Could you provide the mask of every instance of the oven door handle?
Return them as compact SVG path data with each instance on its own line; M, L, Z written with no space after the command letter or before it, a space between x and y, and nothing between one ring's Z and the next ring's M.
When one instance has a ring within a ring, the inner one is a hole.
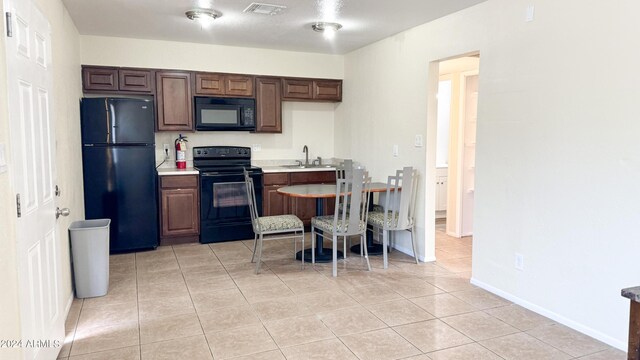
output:
M228 173L208 172L203 172L205 173L200 173L200 177L206 177L210 178L215 177L219 177L238 176L243 176L243 174L232 174ZM257 173L249 173L250 177L259 176L263 174Z

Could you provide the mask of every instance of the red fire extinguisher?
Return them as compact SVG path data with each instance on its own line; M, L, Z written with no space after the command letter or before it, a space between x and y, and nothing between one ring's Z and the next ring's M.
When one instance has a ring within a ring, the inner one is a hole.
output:
M179 133L179 137L175 140L176 158L176 167L179 169L186 169L186 164L187 142L187 137Z

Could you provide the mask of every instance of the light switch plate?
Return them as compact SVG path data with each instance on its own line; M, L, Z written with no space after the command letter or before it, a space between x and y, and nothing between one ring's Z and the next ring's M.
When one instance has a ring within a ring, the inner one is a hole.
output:
M261 151L261 144L252 144L252 150L253 152L257 152Z
M394 157L398 157L399 155L399 146L397 145L393 145L393 155Z
M5 148L5 144L0 144L0 173L3 173L7 171L6 155Z
M530 22L534 20L535 10L535 6L533 5L528 5L526 9L526 13L525 20L526 22Z
M423 147L424 143L423 142L423 136L419 134L418 134L416 135L415 136L414 146L416 147Z

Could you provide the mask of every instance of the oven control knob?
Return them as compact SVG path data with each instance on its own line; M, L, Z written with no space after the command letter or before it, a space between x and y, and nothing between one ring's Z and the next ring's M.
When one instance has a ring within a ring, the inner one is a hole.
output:
M202 151L198 150L197 149L196 154L200 155L202 153L200 152Z

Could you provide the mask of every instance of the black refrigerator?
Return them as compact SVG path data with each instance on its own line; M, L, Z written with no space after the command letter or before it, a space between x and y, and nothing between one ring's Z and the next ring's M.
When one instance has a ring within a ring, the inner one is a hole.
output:
M156 248L158 244L157 180L155 168L155 158L154 109L153 100L122 98L83 98L81 102L81 121L85 219L96 219L107 218L111 219L110 235L110 253L117 253Z

